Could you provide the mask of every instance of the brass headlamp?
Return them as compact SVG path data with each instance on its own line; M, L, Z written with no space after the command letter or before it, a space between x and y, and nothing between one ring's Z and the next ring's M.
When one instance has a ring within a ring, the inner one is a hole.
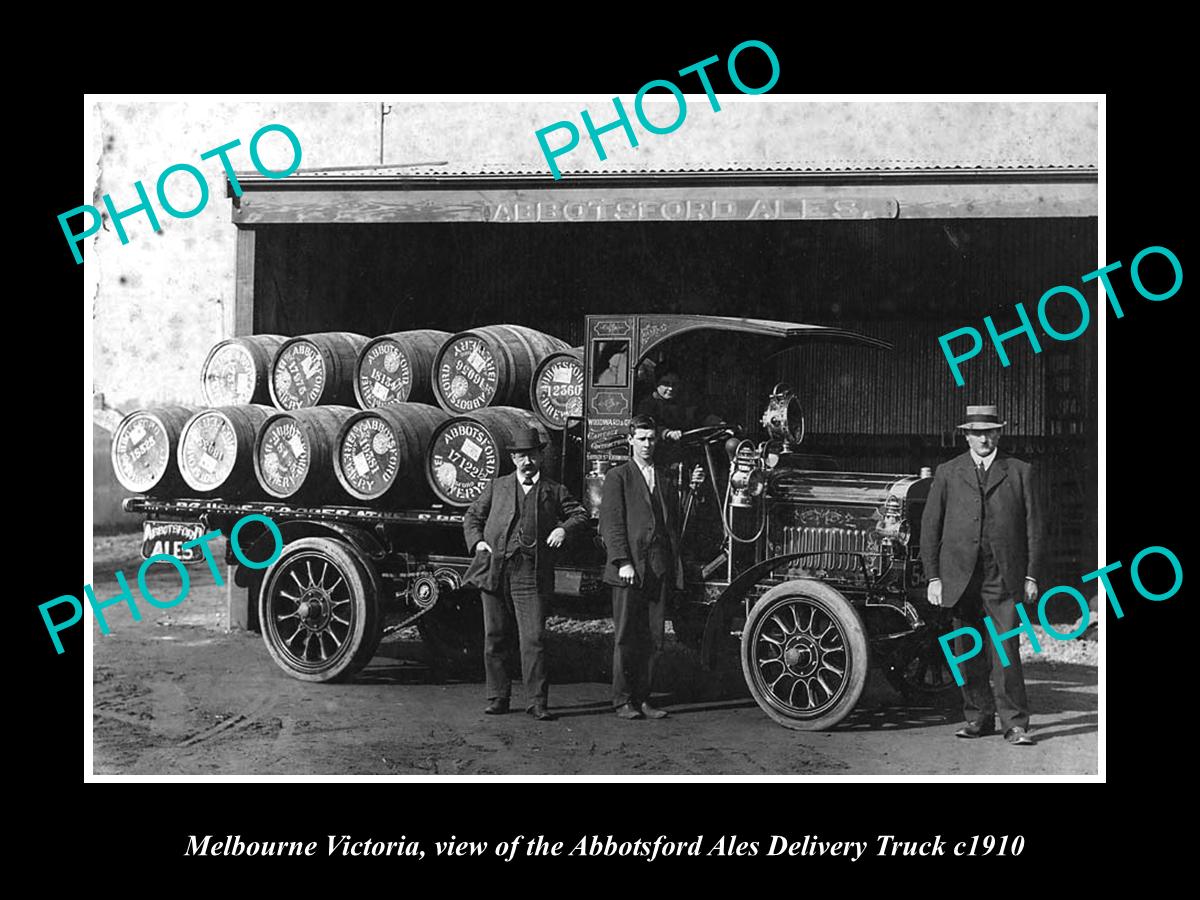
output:
M781 441L783 452L788 452L803 441L805 429L803 410L793 390L787 384L779 383L772 389L767 406L762 418L762 424L767 433L769 439Z

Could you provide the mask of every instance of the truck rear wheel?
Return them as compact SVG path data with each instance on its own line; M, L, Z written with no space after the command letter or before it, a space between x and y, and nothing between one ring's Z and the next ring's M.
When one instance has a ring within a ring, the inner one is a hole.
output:
M340 541L322 537L306 537L287 545L265 576L259 596L259 617L263 638L270 655L283 670L297 679L314 682L330 682L349 678L369 662L377 648L382 635L379 608L379 583L371 566L354 548Z
M833 728L853 710L864 689L868 668L868 643L865 628L857 611L842 594L822 582L800 578L772 588L757 601L747 618L740 643L743 674L756 702L772 719L788 728L811 731Z
M892 687L910 702L942 706L956 703L961 695L938 639L952 628L949 615L935 613L923 613L930 621L913 634L897 639L885 657L885 674Z

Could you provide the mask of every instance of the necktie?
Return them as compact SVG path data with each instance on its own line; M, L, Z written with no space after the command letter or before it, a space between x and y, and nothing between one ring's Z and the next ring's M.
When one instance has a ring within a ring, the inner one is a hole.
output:
M525 478L522 483L525 487L531 487L534 483L533 478Z
M982 462L977 465L977 477L980 488L982 489L986 487L987 479L987 470Z

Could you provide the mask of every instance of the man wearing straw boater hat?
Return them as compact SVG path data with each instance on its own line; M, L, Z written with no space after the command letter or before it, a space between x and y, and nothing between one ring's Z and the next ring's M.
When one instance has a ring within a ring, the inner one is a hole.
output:
M509 712L511 685L508 668L514 646L514 628L518 639L528 713L543 722L556 718L547 709L548 687L543 639L546 614L553 594L555 554L572 532L585 526L588 514L562 485L542 475L543 443L535 428L519 429L509 449L515 471L494 479L464 514L465 542L474 557L464 577L464 583L480 588L483 603L484 655L489 705L483 711L491 716Z
M984 639L979 653L964 662L963 690L965 725L955 736L970 739L996 734L995 715L998 711L1006 740L1015 745L1034 744L1028 733L1029 713L1017 635L1003 642L1009 665L1003 666L997 649L984 626L982 617L990 615L997 634L1007 633L1018 625L1017 602L1035 603L1038 596L1037 574L1040 570L1041 512L1030 464L997 451L1003 422L995 405L968 406L965 421L958 426L965 436L969 451L937 467L922 520L921 555L929 582L927 593L930 604L952 609L955 628L973 627ZM965 656L975 645L968 634L954 638L954 655Z

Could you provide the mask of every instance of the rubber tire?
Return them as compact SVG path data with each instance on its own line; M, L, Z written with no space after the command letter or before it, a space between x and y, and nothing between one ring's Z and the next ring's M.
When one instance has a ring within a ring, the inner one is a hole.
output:
M381 585L373 567L350 544L324 537L305 537L288 544L265 574L259 596L259 618L263 639L269 653L277 665L292 677L308 682L327 683L347 680L359 671L373 658L382 637L382 623L379 600ZM351 604L351 628L343 647L326 666L316 670L297 668L275 643L279 640L269 614L269 597L276 585L276 578L291 559L304 551L315 551L326 555L339 570L349 589Z
M483 629L482 601L477 590L464 589L439 597L437 604L418 620L417 625L429 659L431 680L441 682L452 676L479 679L484 676L483 649L484 644Z
M932 688L924 684L915 684L904 678L902 672L905 665L901 665L899 651L892 651L891 655L883 658L883 673L888 683L906 702L942 708L952 706L961 700L961 690L951 675L948 681L938 688ZM938 627L928 623L921 630L919 634L897 640L901 642L926 643L928 652L934 656L935 663L944 666L948 674L950 670L944 655L937 643L937 636L946 633L950 626ZM904 660L905 664L913 657L909 654ZM934 654L934 646L939 647Z
M707 618L711 608L700 603L676 596L670 615L673 630L677 642L698 654L701 649Z
M777 723L793 730L814 731L832 729L848 716L860 698L866 683L870 660L868 636L858 611L841 593L824 583L813 579L796 579L770 589L754 605L743 628L740 653L744 678L756 702ZM815 718L792 717L771 704L758 686L752 670L752 655L751 636L759 622L781 597L801 596L814 601L840 626L845 636L847 651L847 679L841 696L832 708Z

